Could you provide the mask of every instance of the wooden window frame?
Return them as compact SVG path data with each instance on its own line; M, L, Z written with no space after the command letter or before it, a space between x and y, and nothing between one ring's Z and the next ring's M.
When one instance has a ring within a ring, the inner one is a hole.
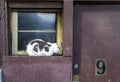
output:
M10 9L9 14L10 14L15 11L17 13L18 11L25 12L39 12L37 13L41 12L45 13L43 12L48 13L56 13L56 19L57 17L56 24L56 29L57 27L56 32L57 32L56 35L56 41L60 46L61 50L60 52L60 56L62 53L62 30L61 32L62 28L62 23L61 23L62 21L61 16L62 18L61 14L62 16L62 4L61 4L58 2L56 2L52 4L52 2L49 2L49 4L45 2L43 3L42 1L41 3L39 2L35 3L37 2L32 3L28 2L18 2L20 3L14 2L10 2L9 5L9 11ZM24 55L28 54L24 51L18 51L18 42L17 38L19 37L16 36L18 36L16 32L15 34L13 33L14 32L10 33L11 37L11 39L13 34L14 35L16 35L14 36L13 37L17 37L13 39L15 44L14 45L11 41L12 45L10 43L10 47L11 45L12 47L12 51L11 55L15 56L14 55L20 56L18 55ZM8 20L13 22L15 21L12 21L11 16L10 15L10 20ZM10 30L13 26L12 27L10 23ZM37 10L35 10L31 8L35 8ZM51 8L56 8L55 10ZM48 6L43 5L45 4ZM57 5L59 6L56 6ZM16 28L16 25L15 26ZM13 54L14 53L16 54Z
M48 3L46 8L45 5L42 5L38 7L39 3L38 5L34 5L34 9L37 10L35 9L45 8L40 10L45 11L49 11L49 12L53 11L48 9L49 8L54 8L54 11L57 11L63 9L63 45L62 43L63 47L63 56L71 57L72 55L72 45L73 47L72 43L73 44L72 42L73 38L72 40L73 34L72 30L73 24L73 0L66 1L58 0L60 1L50 0L42 0L35 3L37 3L39 2L41 4ZM11 55L9 49L12 46L8 45L10 39L8 31L9 30L8 26L9 26L8 17L7 13L8 14L10 9L17 9L17 7L15 6L13 6L18 3L25 3L27 4L30 6L24 7L23 5L24 9L25 9L29 11L30 8L29 8L31 5L29 5L31 2L33 3L33 1L32 0L25 2L21 1L23 0L19 1L19 0L15 2L12 0L11 1L11 2L13 4L15 4L11 6L8 5L10 4L6 5L8 4L4 4L4 6L3 6L6 12L5 11L4 17L6 17L2 19L4 19L4 26L0 27L2 28L1 32L1 36L3 36L1 41L2 45L2 50L1 48L2 53L0 53L4 56L9 56ZM11 3L9 1L7 2L7 1L3 3L9 3ZM19 6L22 5L24 4L19 4ZM44 10L45 9L47 10Z

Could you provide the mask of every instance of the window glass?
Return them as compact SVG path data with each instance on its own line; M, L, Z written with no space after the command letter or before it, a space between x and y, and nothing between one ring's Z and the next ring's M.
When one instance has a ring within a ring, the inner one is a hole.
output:
M12 35L12 54L18 54L20 50L20 54L24 54L26 49L27 44L32 40L35 39L42 39L46 41L54 43L54 41L55 43L57 38L55 37L58 35L57 30L57 26L58 26L56 21L57 19L57 17L56 13L37 13L21 12L12 12L11 18L12 20L11 19L12 23L11 21ZM21 53L21 51L24 51L24 53Z
M54 13L18 13L18 29L21 30L55 30L55 26L56 22L55 23L56 19L56 14Z
M53 42L51 43L55 42L56 36L55 37L56 33L56 14L54 13L23 13L19 12L18 15L18 50L25 50L26 48L25 44L26 46L31 40L36 39L42 39L46 41Z

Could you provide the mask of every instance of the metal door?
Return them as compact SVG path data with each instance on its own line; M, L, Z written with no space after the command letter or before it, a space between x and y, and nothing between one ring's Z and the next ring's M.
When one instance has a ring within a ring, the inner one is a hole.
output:
M120 75L119 71L120 67L119 62L120 64L120 5L83 5L75 4L74 7L74 49L74 64L78 64L79 68L79 69L74 70L74 75L79 75L80 82L120 82Z

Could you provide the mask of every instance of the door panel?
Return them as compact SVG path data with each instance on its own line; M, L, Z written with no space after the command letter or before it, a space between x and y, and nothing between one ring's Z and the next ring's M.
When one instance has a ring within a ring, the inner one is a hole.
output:
M80 78L80 82L119 82L120 80L120 75L119 71L120 67L119 63L120 61L120 6L118 5L74 5L74 63L79 63L79 68L80 66L79 72ZM100 64L102 65L97 67L96 63L97 61L98 60L103 60L105 64L105 74L96 74L96 68L101 69L103 64ZM75 74L76 74L75 70L74 73Z
M13 57L7 56L9 57L3 57L3 70L4 68L3 73L3 82L71 82L71 60L70 58L58 57Z

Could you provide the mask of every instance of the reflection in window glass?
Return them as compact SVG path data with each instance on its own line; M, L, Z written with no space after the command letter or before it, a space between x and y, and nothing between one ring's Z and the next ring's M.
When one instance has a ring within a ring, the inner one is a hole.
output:
M56 18L56 14L50 13L18 13L18 29L21 30L55 30L55 24Z

